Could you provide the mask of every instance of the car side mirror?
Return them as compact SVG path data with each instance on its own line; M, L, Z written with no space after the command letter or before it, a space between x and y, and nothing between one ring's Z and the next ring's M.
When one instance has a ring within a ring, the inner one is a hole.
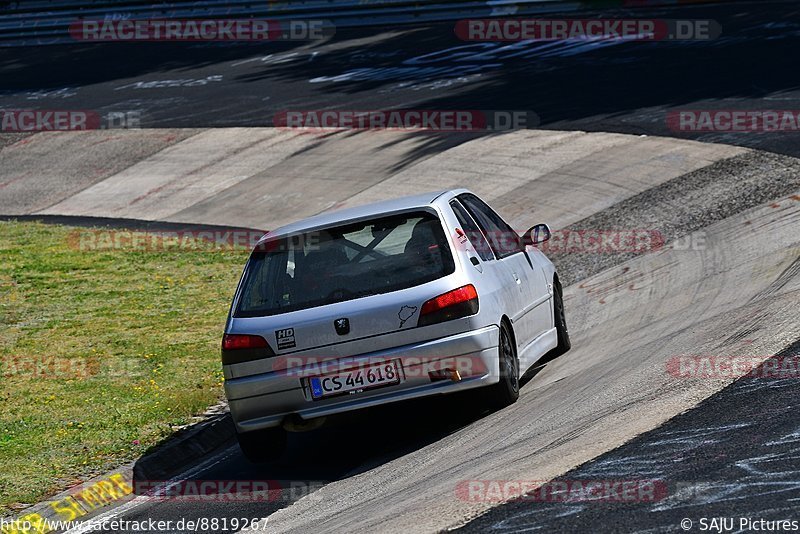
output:
M551 230L547 224L537 224L528 230L523 237L524 246L535 246L550 239L551 235Z

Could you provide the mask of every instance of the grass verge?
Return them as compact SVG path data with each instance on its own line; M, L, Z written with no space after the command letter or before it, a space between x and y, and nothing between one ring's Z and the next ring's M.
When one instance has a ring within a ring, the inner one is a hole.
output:
M244 251L135 251L127 250L81 251L75 245L75 228L13 221L0 223L0 374L3 382L0 399L0 516L18 510L78 481L106 471L134 458L222 397L219 343L230 300L248 252Z

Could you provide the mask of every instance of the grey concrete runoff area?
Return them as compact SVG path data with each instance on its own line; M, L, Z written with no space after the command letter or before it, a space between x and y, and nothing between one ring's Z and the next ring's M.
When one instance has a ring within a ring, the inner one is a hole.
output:
M269 532L333 531L432 532L467 525L499 504L460 499L455 488L469 480L549 480L561 476L674 419L730 385L734 379L677 378L666 371L669 359L682 354L769 357L800 339L797 310L800 299L800 159L745 148L655 137L573 131L519 131L496 135L447 135L384 131L308 133L266 128L192 129L42 133L0 142L0 215L125 219L268 229L313 214L406 194L463 186L482 196L521 231L538 222L548 222L554 230L651 230L663 237L664 246L635 253L571 253L555 250L551 256L569 281L564 300L574 348L537 372L523 388L517 404L477 419L406 451L374 458L334 477L311 494L265 511L254 504L246 512L260 515ZM218 508L193 511L138 501L136 506L104 512L121 517L227 513ZM219 473L237 452L227 451L214 465Z

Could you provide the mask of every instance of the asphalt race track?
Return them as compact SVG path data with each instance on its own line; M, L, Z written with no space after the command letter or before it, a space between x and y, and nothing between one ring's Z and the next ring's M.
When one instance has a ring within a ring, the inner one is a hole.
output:
M463 109L532 111L546 128L671 136L665 120L666 111L684 109L800 109L800 75L792 63L800 38L800 12L794 2L758 1L643 11L650 18L714 19L722 28L722 36L706 41L474 43L457 39L451 22L422 27L340 30L332 41L258 44L102 43L67 46L0 49L0 66L4 73L0 103L1 108L83 109L118 113L137 112L142 127L269 126L280 111L331 109ZM734 144L798 155L798 134L754 135L711 133L681 134L706 141ZM586 16L634 18L642 14L634 10L587 12Z
M98 515L133 520L215 517L261 519L256 531L517 531L681 531L680 520L716 516L791 519L800 495L796 380L676 377L669 363L683 354L764 358L797 354L800 337L800 133L676 134L666 127L666 112L677 109L800 109L800 76L790 61L800 44L800 13L791 2L759 2L648 11L653 18L711 18L722 24L723 36L708 42L581 44L473 44L457 41L449 24L388 29L372 37L368 29L340 31L334 40L316 45L237 46L120 44L0 50L4 78L0 108L82 109L137 113L144 128L0 135L0 215L51 218L79 223L108 218L268 229L303 216L403 194L465 185L483 197L520 230L544 221L557 230L643 229L659 233L664 245L636 251L552 251L564 285L573 350L529 373L517 404L495 413L483 413L458 396L373 409L311 432L291 434L288 453L275 463L254 467L231 445L175 477L194 480L276 480L286 489L271 502L185 502L137 497ZM537 114L540 127L507 132L435 133L382 131L307 132L270 128L276 113L289 110L389 108L523 110ZM474 481L552 481L657 480L664 493L654 502L548 502L464 497L463 487Z
M614 531L637 531L664 532L673 531L686 518L699 525L698 518L745 517L778 520L793 516L800 491L797 466L793 458L797 452L797 423L794 415L798 407L798 390L792 379L766 381L756 378L743 378L704 401L696 408L671 420L666 424L563 476L567 480L606 480L669 479L668 496L655 502L627 503L572 502L568 503L517 502L498 507L460 530L467 532L517 532L521 530L562 530L587 531L598 525L614 525ZM784 356L798 355L799 346L795 344L784 352Z

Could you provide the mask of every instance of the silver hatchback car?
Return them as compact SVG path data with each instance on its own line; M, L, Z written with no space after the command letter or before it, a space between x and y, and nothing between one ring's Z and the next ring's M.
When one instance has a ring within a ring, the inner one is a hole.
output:
M250 461L267 461L282 454L287 431L313 428L328 415L414 398L479 388L480 399L495 408L514 403L519 395L519 377L545 354L557 355L571 348L556 268L536 246L550 237L549 227L539 223L521 237L483 201L466 189L459 189L402 198L316 216L272 231L262 238L249 258L233 300L222 343L225 389L241 448Z

